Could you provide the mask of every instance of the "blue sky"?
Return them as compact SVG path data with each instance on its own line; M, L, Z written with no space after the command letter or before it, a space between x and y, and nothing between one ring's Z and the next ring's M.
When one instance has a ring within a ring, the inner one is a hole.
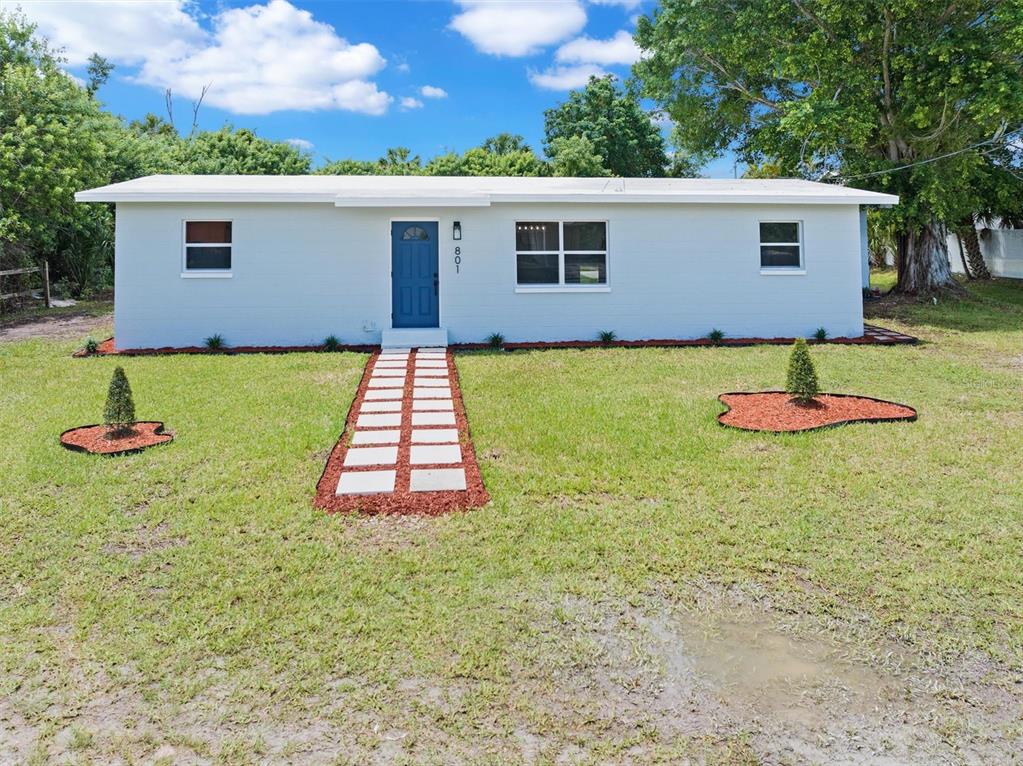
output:
M624 77L638 54L630 39L638 14L651 11L655 0L376 0L260 0L215 2L180 0L14 0L53 44L64 48L70 72L84 78L86 57L95 50L117 65L114 74L99 95L110 109L131 119L152 112L165 116L164 89L173 89L175 124L184 132L191 125L191 104L204 84L211 85L198 117L201 128L217 128L226 123L255 129L261 136L294 142L311 151L317 162L346 157L374 160L389 146L405 145L425 158L449 150L462 151L501 131L520 133L540 151L544 110L560 102L591 73L611 72ZM708 176L732 176L732 161L726 158L704 169Z

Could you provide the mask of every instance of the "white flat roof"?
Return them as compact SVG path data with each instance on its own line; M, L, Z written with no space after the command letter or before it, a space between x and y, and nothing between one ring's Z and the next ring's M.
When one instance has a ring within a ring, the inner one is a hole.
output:
M844 204L890 206L898 203L898 196L799 179L603 178L386 176L344 176L322 175L282 176L226 175L154 175L80 192L74 196L78 202L320 202L342 207L410 207L485 206L507 202L680 203L691 204L724 203L739 204Z

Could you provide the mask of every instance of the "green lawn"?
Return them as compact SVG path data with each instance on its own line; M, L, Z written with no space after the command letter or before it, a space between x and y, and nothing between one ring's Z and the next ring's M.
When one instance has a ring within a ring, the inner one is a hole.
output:
M693 605L708 588L737 587L768 595L777 610L854 623L867 640L895 640L940 659L979 649L1011 669L1023 668L1023 285L999 282L972 290L969 300L876 307L873 321L923 338L917 347L814 347L823 389L894 399L919 409L918 422L853 426L802 435L745 434L717 426L718 392L779 387L788 351L780 347L561 351L463 354L456 361L484 478L493 500L485 509L434 519L328 518L310 505L315 483L342 425L366 356L350 354L123 358L141 419L163 419L178 435L170 446L114 460L61 450L56 438L64 428L97 421L115 359L70 359L75 342L34 341L0 344L0 662L0 718L20 723L38 763L58 751L79 762L142 759L163 743L226 763L301 753L301 731L313 723L342 731L336 761L357 763L394 747L411 762L504 762L520 758L529 736L542 739L538 763L572 745L591 758L610 758L644 742L661 758L707 746L705 738L672 736L642 724L616 729L594 710L599 692L574 701L557 682L593 656L574 636L570 604ZM713 744L712 755L729 764L749 756L742 737Z

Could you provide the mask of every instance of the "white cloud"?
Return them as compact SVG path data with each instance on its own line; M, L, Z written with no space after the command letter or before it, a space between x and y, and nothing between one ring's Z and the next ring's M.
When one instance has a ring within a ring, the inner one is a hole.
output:
M585 86L591 76L602 76L608 73L598 66L589 64L574 66L555 66L540 72L529 70L528 77L533 84L544 89L564 91Z
M387 63L373 44L352 44L338 35L332 26L315 20L311 13L282 0L223 10L214 15L210 32L200 27L197 8L188 0L160 0L101 3L98 2L27 2L23 6L55 45L67 46L69 63L80 64L94 51L121 65L141 65L135 80L155 87L173 89L174 94L197 100L205 84L211 86L204 103L238 114L263 114L289 109L305 111L339 109L376 115L384 113L393 99L369 79Z
M306 139L298 138L288 138L285 142L303 151L310 151L314 148L314 144Z
M603 40L584 37L577 38L561 46L556 53L556 61L564 63L587 63L605 65L631 65L640 58L640 50L630 34L622 29L609 39Z
M640 5L644 0L589 0L589 2L598 5L607 5L620 6L627 9L632 9Z
M74 0L41 1L37 0L15 0L28 19L38 25L39 32L48 38L53 46L63 47L70 66L83 65L94 51L120 64L138 64L153 55L164 58L180 55L203 43L205 35L195 17L188 12L188 6L179 0L151 0L145 3L134 0L109 0L105 2Z
M586 22L586 12L578 0L456 0L464 10L451 20L450 26L468 39L481 52L495 55L524 56L561 41L581 31Z
M444 89L429 85L425 85L420 90L421 95L426 98L441 99L445 98L449 95Z
M405 97L401 99L400 104L401 108L407 110L423 108L424 104L421 100L411 97Z

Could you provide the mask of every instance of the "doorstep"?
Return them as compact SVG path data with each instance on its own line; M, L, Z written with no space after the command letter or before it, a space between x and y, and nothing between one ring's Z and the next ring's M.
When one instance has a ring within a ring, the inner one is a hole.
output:
M393 328L382 330L381 345L382 349L397 348L424 348L429 347L446 348L448 344L448 334L446 328L437 327L433 328Z

